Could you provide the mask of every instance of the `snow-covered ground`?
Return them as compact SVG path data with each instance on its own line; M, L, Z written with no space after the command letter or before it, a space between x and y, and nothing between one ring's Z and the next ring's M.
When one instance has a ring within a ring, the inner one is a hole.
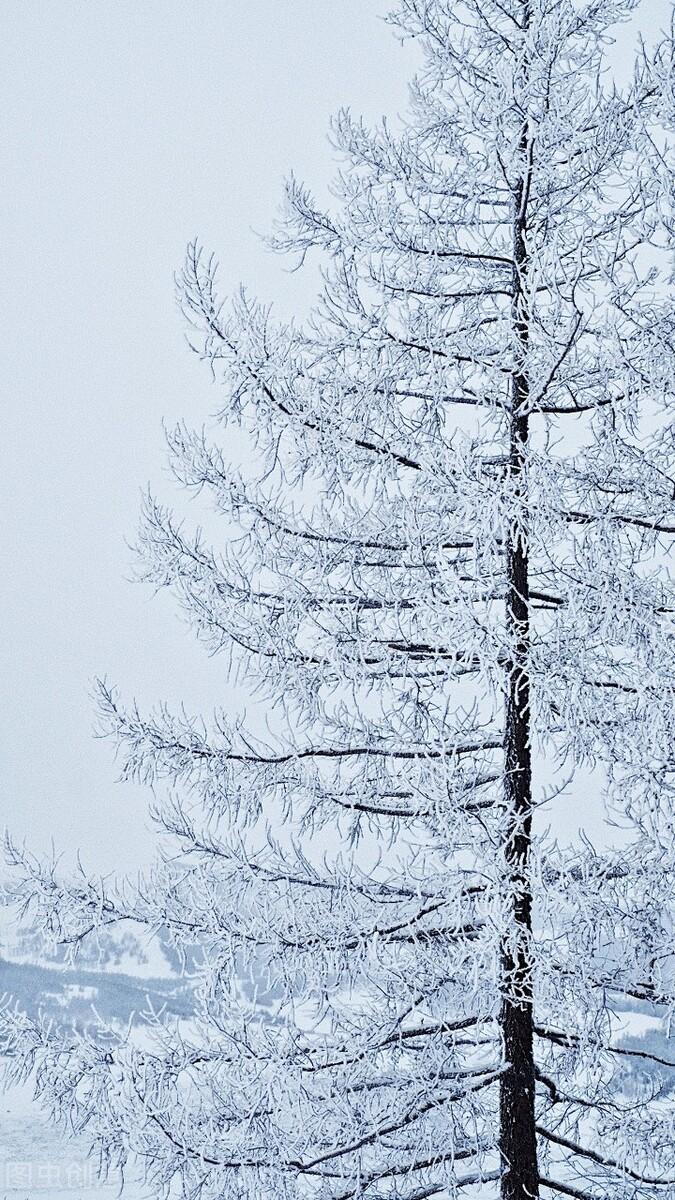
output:
M87 1143L81 1139L67 1137L62 1130L51 1125L33 1099L31 1085L22 1085L0 1094L0 1197L4 1200L110 1200L119 1195L120 1177L112 1174L105 1184L97 1179L95 1162L87 1157ZM148 1194L140 1179L131 1175L125 1181L124 1200L145 1200Z
M19 1008L33 1015L41 1014L60 1023L85 1025L92 1020L92 1004L102 1019L124 1026L133 1013L138 1015L149 1008L185 1018L193 1011L190 983L166 968L161 976L150 976L135 962L133 973L118 970L69 969L61 965L11 960L0 955L0 997L11 997ZM32 1083L0 1090L0 1200L112 1200L120 1195L121 1178L113 1173L104 1183L98 1179L95 1160L88 1157L88 1145L85 1139L70 1136L52 1124L33 1098ZM124 1179L123 1200L143 1200L150 1195L139 1176L129 1172ZM161 961L151 965L162 968Z

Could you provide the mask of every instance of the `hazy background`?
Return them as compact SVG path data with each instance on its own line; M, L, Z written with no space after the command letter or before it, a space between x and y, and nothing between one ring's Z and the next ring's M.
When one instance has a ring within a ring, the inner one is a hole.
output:
M150 480L159 496L185 504L165 474L161 419L206 422L220 401L206 367L188 352L173 300L172 274L181 264L185 243L196 234L219 254L224 291L244 282L261 298L276 300L284 314L307 308L312 280L285 272L284 263L265 250L251 229L269 230L285 175L291 168L321 195L334 169L326 134L329 115L344 103L371 119L405 110L407 80L418 57L411 45L402 49L380 19L388 0L101 0L1 0L0 99L2 110L0 221L2 232L2 393L0 500L3 524L1 676L2 684L0 823L37 846L83 847L85 862L101 870L134 868L149 857L152 847L142 790L117 783L111 744L92 739L91 678L102 673L147 705L162 698L207 710L229 691L223 659L209 659L184 628L170 602L129 581L132 559L124 539L134 539L140 490ZM613 61L622 71L639 27L648 37L665 20L666 0L650 0L622 36Z
M140 490L150 479L160 495L174 497L164 466L161 418L202 424L220 402L207 370L187 349L173 298L173 271L181 266L185 243L196 234L220 256L224 290L244 282L261 297L282 300L284 312L308 304L311 285L265 249L252 230L267 231L275 215L284 175L291 169L324 187L333 169L326 133L330 113L347 102L371 117L404 108L410 59L379 19L383 0L246 0L3 0L2 27L0 203L2 238L2 510L2 792L0 824L45 846L52 833L58 846L81 844L87 861L106 867L140 862L149 853L144 794L116 782L110 743L92 740L91 679L102 672L143 701L184 696L188 707L210 706L228 686L223 661L209 659L182 626L169 600L128 581Z

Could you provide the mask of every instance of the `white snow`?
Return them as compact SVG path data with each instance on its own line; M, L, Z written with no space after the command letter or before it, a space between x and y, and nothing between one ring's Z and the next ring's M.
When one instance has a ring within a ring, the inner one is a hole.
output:
M31 1084L13 1087L0 1094L0 1197L4 1200L74 1200L109 1200L120 1195L120 1174L111 1174L107 1181L98 1180L95 1160L88 1157L86 1141L81 1137L69 1136L60 1128L53 1126L32 1096ZM123 1194L124 1200L145 1200L148 1194L139 1178L132 1175L125 1179Z

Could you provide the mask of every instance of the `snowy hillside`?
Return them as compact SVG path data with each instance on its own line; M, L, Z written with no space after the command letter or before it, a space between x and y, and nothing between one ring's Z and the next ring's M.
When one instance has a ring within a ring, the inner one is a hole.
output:
M22 1010L34 1017L41 1013L60 1023L86 1025L92 1018L92 1005L106 1022L125 1022L133 1015L147 1010L149 1001L155 1011L161 1008L174 1015L188 1017L192 1010L192 995L189 983L177 976L168 975L162 978L144 978L115 971L101 971L19 963L0 958L0 996L11 996Z
M41 1014L59 1023L84 1027L93 1019L93 1007L105 1022L125 1024L149 1009L187 1018L192 1010L192 997L189 982L167 972L164 977L148 978L112 970L78 969L9 961L0 957L0 997L11 997L18 1007L34 1016ZM0 1092L0 1200L107 1200L118 1195L121 1181L116 1175L103 1185L97 1178L96 1163L87 1156L87 1144L84 1139L67 1136L62 1129L54 1128L32 1096L32 1084L25 1084ZM145 1194L139 1180L132 1175L125 1182L124 1195L127 1200L135 1200Z

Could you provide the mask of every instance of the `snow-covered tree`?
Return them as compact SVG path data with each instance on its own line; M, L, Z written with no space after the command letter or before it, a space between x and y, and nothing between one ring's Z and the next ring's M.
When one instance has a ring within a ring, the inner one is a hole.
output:
M178 1024L158 1016L118 1039L40 1028L8 1007L1 1023L13 1063L35 1068L42 1095L113 1162L138 1155L154 1184L194 1197L402 1200L553 1196L597 1200L675 1196L675 1106L667 1088L675 1059L629 1047L625 1012L632 1004L667 1020L673 1007L675 639L667 555L675 529L675 461L667 417L675 395L675 319L669 257L673 246L672 39L638 55L629 85L613 86L603 59L613 29L633 8L613 0L400 0L391 23L424 47L406 124L372 129L341 111L332 132L343 165L327 212L293 179L274 244L300 260L318 250L324 266L322 293L309 322L285 325L245 295L222 304L213 259L191 245L179 288L195 346L223 388L215 441L181 426L167 436L174 473L187 489L206 492L225 521L217 550L149 498L139 541L146 578L174 591L200 639L260 691L251 720L139 711L102 686L103 721L119 742L124 777L156 785L155 818L171 844L147 879L117 884L70 878L15 848L13 895L51 937L75 947L114 922L132 920L168 934L197 964L195 1020ZM607 814L604 844L560 837L566 803L585 792L589 808Z

